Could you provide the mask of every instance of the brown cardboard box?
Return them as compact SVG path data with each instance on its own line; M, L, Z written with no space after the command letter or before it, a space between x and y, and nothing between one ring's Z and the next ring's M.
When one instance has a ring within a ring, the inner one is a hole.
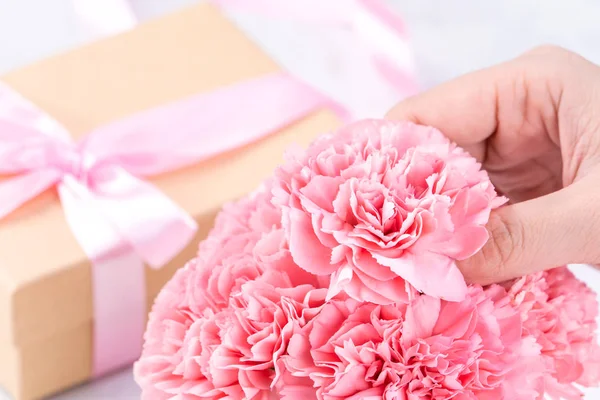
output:
M2 79L68 127L74 136L79 137L97 126L148 108L278 70L278 66L215 9L207 5L199 5L179 13L144 24L132 31L38 63L5 75ZM19 400L40 398L87 380L91 372L92 327L93 321L91 298L90 264L67 225L56 193L49 191L0 222L0 383ZM292 142L307 144L319 133L334 128L338 121L331 112L325 110L313 114L278 133L247 147L212 159L194 167L154 179L153 183L196 218L200 226L197 239L168 266L158 271L147 269L148 305L177 268L194 255L198 240L207 234L216 212L224 202L243 195L257 186L278 164L285 148Z

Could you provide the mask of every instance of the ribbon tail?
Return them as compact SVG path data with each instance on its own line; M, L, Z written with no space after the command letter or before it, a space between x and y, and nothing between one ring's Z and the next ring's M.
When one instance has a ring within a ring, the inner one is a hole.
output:
M132 176L123 169L115 166L108 166L96 172L93 188L97 206L102 213L117 231L119 236L125 239L143 260L153 267L157 268L161 267L181 251L195 237L197 225L194 219L170 199L151 184Z
M50 170L42 170L27 173L4 181L0 181L0 219L5 217L28 201L34 198L54 185L61 176L58 172Z
M147 308L145 272L144 263L134 250L127 242L119 240L120 236L103 215L94 197L87 189L74 179L68 177L57 187L64 209L66 219L80 245L91 260L93 323L93 358L92 373L95 378L111 371L130 364L136 360L141 353Z

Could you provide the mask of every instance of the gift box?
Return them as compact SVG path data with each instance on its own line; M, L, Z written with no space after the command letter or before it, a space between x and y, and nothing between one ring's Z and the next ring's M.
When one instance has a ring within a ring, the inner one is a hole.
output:
M144 24L131 31L43 61L7 74L0 79L65 126L76 140L95 128L130 115L200 93L210 92L221 87L280 71L279 67L214 7L202 4ZM93 378L94 338L93 276L92 264L66 220L64 208L55 189L50 189L26 203L0 222L0 384L17 399L38 399ZM239 197L256 188L281 161L285 148L294 143L305 145L321 133L336 128L338 120L334 112L324 106L258 140L188 167L147 179L197 221L196 237L175 257L159 270L146 267L145 280L147 307L151 304L161 287L183 263L195 255L198 243L209 231L216 213L224 203Z

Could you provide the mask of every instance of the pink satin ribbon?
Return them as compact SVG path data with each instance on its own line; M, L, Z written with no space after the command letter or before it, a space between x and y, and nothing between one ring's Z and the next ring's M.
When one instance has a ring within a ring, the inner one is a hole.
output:
M0 84L0 175L12 176L0 182L0 219L48 189L56 186L69 225L80 245L92 262L94 327L93 373L97 376L130 363L139 357L146 315L146 300L144 262L155 268L161 267L184 248L195 235L196 223L182 209L143 178L179 169L257 140L328 104L329 100L286 74L275 74L244 82L153 109L101 127L91 132L79 143L74 143L66 128L7 86ZM211 188L194 188L189 190L204 190L209 197Z

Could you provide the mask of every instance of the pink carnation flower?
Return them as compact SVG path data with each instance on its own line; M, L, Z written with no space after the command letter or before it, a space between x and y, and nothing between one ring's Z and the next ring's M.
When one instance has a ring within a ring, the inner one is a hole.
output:
M142 389L142 400L163 400L189 397L199 399L214 399L218 393L206 375L208 362L211 355L211 346L219 342L215 322L215 315L208 310L203 314L198 315L190 311L185 302L187 281L194 264L190 262L185 268L180 270L163 289L157 298L146 330L143 355L134 368L136 381Z
M181 269L163 289L157 299L151 313L145 337L144 352L135 367L136 380L143 390L143 399L153 400L168 399L214 399L229 398L268 399L276 377L281 376L279 387L288 381L291 391L299 380L286 374L272 373L277 357L270 361L265 360L266 354L275 348L268 348L271 338L253 343L260 335L259 328L279 336L283 330L271 325L281 321L279 312L271 308L287 306L294 303L284 298L279 306L277 296L295 295L294 299L310 289L320 288L324 298L329 279L317 277L295 266L287 248L280 222L280 214L270 202L270 189L266 186L247 198L225 207L219 215L209 238L200 245L198 257ZM224 365L222 354L227 353L230 358L232 349L255 352L244 358L240 358L235 366ZM250 304L256 305L263 302L267 309L254 308L255 314L245 308ZM230 336L229 330L235 328L239 332L245 332L245 337ZM279 343L280 349L285 349L285 338L277 336ZM299 301L311 301L311 296Z
M497 197L487 175L473 158L450 142L436 129L403 122L376 121L372 120L350 125L334 135L322 137L305 152L290 155L286 164L278 170L274 195L278 204L283 206L283 221L293 259L300 267L313 274L331 276L330 297L341 291L358 300L384 304L407 300L406 281L425 294L453 301L463 300L468 289L454 261L469 257L481 248L489 236L485 228L491 210L505 201Z
M521 313L524 328L523 336L533 336L541 347L541 354L548 372L540 383L539 393L545 393L552 399L580 400L583 394L574 384L587 386L597 385L600 380L600 349L595 332L597 328L596 318L598 314L598 306L595 293L573 275L565 266L545 272L536 273L517 280L513 283L509 290L512 301Z
M288 249L281 223L281 210L271 204L270 186L268 182L259 190L247 197L235 203L227 204L216 218L215 225L208 238L200 244L197 260L197 266L188 279L187 295L191 298L187 300L193 311L200 314L208 307L216 312L228 307L230 300L240 289L244 283L257 279L268 269L286 271L295 284L311 283L317 286L327 285L329 277L319 277L308 273L295 265Z
M348 300L336 300L328 302L316 317L292 336L284 361L293 376L310 377L317 389L316 398L320 400L353 400L368 399L399 400L496 399L529 400L535 398L534 379L543 372L538 360L539 349L531 343L522 342L520 316L510 305L505 291L499 286L485 292L479 287L471 287L467 298L461 303L451 303L424 295L419 296L408 304L379 305Z
M136 381L142 388L142 400L179 399L238 399L259 400L308 398L295 396L313 394L312 381L293 376L283 368L280 359L287 350L288 341L295 329L304 325L316 314L325 301L326 288L318 289L309 284L294 285L292 278L284 272L269 270L256 280L245 282L231 301L231 306L215 313L209 306L201 313L192 312L186 295L189 280L198 266L191 262L175 276L162 291L151 314L142 356L135 366Z
M290 400L309 399L332 400L504 400L579 399L581 394L574 384L595 385L600 378L600 349L595 338L597 307L595 295L564 267L500 285L467 287L453 261L474 254L488 238L484 227L491 209L502 203L479 165L435 130L406 123L367 121L317 141L308 151L293 156L272 181L253 194L224 208L208 238L200 244L198 255L173 277L156 299L145 336L144 352L135 366L135 376L145 400L196 400L209 399Z
M310 285L294 286L287 275L272 271L265 274L258 280L244 284L240 293L235 297L226 322L221 327L221 343L215 347L213 355L209 363L214 385L219 388L238 384L243 391L245 399L268 399L270 394L277 391L285 384L292 384L290 377L281 381L282 373L281 356L286 352L289 339L298 323L302 325L312 318L324 301L327 289L316 289Z

